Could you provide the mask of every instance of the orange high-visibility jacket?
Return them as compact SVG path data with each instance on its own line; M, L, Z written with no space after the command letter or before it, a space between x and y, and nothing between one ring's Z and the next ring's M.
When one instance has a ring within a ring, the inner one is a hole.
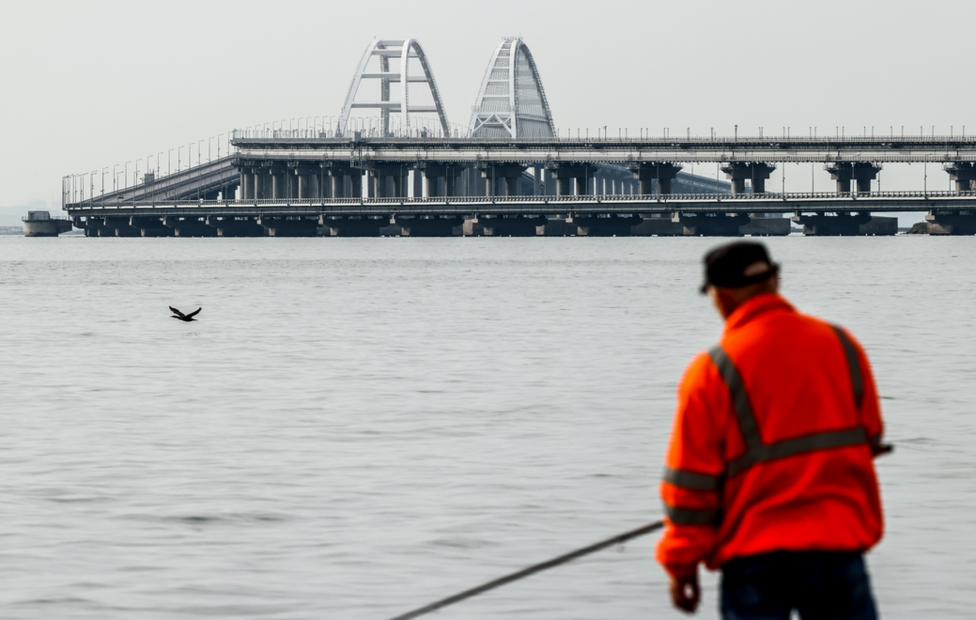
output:
M881 538L883 527L879 490L872 458L881 448L882 421L874 382L864 350L844 330L798 312L778 294L761 294L745 302L728 317L720 345L695 357L686 370L680 386L661 493L666 509L666 528L657 548L657 558L673 576L689 576L701 561L714 570L730 559L782 550L865 551Z

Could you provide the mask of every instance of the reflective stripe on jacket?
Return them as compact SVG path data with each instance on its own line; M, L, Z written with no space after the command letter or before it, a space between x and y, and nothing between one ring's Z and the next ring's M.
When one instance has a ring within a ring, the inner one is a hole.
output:
M781 550L866 550L879 540L883 529L880 498L872 460L883 431L874 381L864 351L844 330L798 312L777 294L762 294L747 301L728 318L720 345L696 357L687 368L679 389L678 402L661 490L669 524L658 546L658 558L672 574L689 574L701 560L714 569L729 559Z

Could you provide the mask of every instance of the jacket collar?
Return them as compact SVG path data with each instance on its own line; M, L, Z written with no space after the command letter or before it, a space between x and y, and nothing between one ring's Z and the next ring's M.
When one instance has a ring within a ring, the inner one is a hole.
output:
M791 312L796 312L795 308L781 296L775 293L762 293L749 299L741 305L725 320L724 333L740 328L761 315L771 311L780 310Z

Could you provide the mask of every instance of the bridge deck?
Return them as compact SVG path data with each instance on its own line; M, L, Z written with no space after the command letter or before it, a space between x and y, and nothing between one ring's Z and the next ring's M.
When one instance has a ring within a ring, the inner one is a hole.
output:
M113 204L85 202L65 205L70 216L102 216L225 215L240 216L265 214L292 215L431 215L492 214L519 215L604 214L738 213L832 213L911 212L940 210L969 211L976 209L976 192L875 192L868 194L844 194L817 192L734 196L726 194L686 194L656 197L624 195L555 197L551 196L403 198L353 198L318 200L178 201L160 201L153 203L134 201L118 201Z
M360 161L471 163L516 162L529 164L551 162L596 163L710 162L717 163L744 162L789 163L816 162L826 163L843 162L906 163L919 162L976 162L976 138L958 136L846 138L804 138L781 136L738 138L704 138L620 139L616 138L570 139L536 138L505 139L499 138L366 138L359 139L302 137L288 132L279 132L271 138L259 131L256 138L245 132L237 132L232 142L238 148L240 157L260 159Z

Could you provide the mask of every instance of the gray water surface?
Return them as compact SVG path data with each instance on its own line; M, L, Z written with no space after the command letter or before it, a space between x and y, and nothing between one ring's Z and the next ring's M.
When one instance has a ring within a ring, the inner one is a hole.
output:
M718 339L722 323L697 291L701 254L717 240L656 238L438 239L0 239L0 465L0 618L168 619L235 618L381 620L519 568L659 518L657 488L678 379L689 358ZM976 423L973 416L976 265L974 238L788 238L767 242L783 268L784 294L801 309L851 327L872 357L894 454L878 461L889 532L868 560L884 618L969 618L976 603ZM656 534L527 579L439 612L439 618L595 619L685 617L668 605L665 575L652 559ZM701 617L716 616L715 574L708 574ZM198 322L169 319L169 304L187 311L203 306Z

